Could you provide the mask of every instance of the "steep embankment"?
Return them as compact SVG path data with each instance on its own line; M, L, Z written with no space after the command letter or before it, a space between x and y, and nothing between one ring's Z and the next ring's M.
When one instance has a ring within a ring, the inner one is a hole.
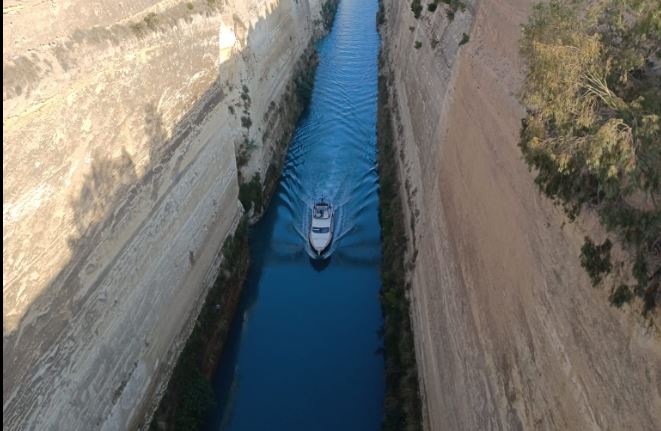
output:
M126 429L138 427L153 408L220 263L220 246L236 225L241 212L235 152L244 142L256 141L246 169L252 174L268 167L279 137L266 134L268 128L292 127L287 102L296 65L311 55L309 46L322 21L320 1L169 1L142 0L123 5L103 1L60 3L12 2L3 4L3 424L6 429Z
M423 403L423 418L428 429L658 429L661 425L661 344L657 327L648 325L636 312L630 314L609 306L606 292L593 289L577 258L582 244L587 223L568 224L562 212L539 193L517 147L523 109L517 98L524 68L518 53L520 26L525 22L532 2L528 0L485 0L458 10L450 21L441 2L433 14L425 7L416 21L409 0L386 0L384 45L387 61L381 72L388 76L400 164L410 246L413 322Z

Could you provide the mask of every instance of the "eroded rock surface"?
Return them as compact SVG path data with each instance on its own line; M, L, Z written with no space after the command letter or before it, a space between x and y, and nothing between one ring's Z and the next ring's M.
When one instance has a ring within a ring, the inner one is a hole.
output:
M264 136L267 122L276 128L287 107L277 108L297 64L320 25L320 1L295 0L165 1L145 0L127 2L71 0L51 3L10 1L3 4L3 364L3 429L131 429L142 425L154 406L218 267L220 248L225 237L232 232L242 211L239 203L235 149L247 139L257 142L247 172L262 172L269 163L275 138ZM252 119L248 128L242 116ZM245 103L246 88L251 102Z

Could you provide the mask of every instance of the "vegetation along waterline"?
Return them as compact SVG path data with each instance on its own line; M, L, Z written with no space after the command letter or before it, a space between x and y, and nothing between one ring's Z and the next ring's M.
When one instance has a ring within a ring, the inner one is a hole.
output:
M130 2L74 0L48 3L6 0L3 9L3 273L3 430L377 431L512 430L661 430L661 45L661 0L143 0Z
M383 430L411 430L422 429L421 418L421 409L416 362L409 308L408 291L410 287L406 282L405 254L406 242L402 204L399 192L400 183L396 163L396 152L388 103L387 78L380 74L379 79L378 143L379 147L380 200L379 217L382 228L382 283L381 300L384 317L383 337L386 366L386 394Z
M317 44L318 61L310 103L297 124L283 163L283 171L270 204L264 208L263 217L250 229L251 267L240 306L213 382L219 402L204 429L226 431L254 429L295 430L377 430L383 420L384 371L381 305L379 301L381 252L378 210L378 186L376 132L378 55L379 39L374 19L377 9L377 1L343 0L339 5L332 31ZM326 260L313 259L308 240L311 204L322 196L336 209L333 242L329 245L330 255Z
M150 430L196 430L200 428L209 411L215 404L215 400L210 381L211 375L223 346L231 320L239 300L250 262L250 254L247 234L248 224L247 219L243 218L233 235L226 240L222 249L223 261L217 278L209 293L199 314L194 328L179 358L171 376L167 389L151 422Z
M421 404L414 344L414 336L411 324L408 292L406 258L407 241L404 220L402 197L400 193L401 182L398 167L398 155L393 128L389 90L389 80L384 49L382 45L380 52L378 86L377 136L379 183L379 218L382 232L381 237L382 251L381 272L382 286L380 295L384 319L383 335L386 366L386 395L385 399L383 429L388 431L405 430L410 431L422 429ZM380 0L377 21L379 27L385 23L385 14Z
M207 419L210 410L218 405L211 383L211 379L224 346L232 319L241 296L250 264L250 247L248 237L249 225L259 220L274 193L281 172L284 159L296 122L310 101L318 59L314 43L310 44L295 64L293 77L278 103L272 102L267 115L268 123L278 134L274 152L263 182L260 173L255 173L248 181L241 173L241 169L247 164L254 146L245 135L243 143L237 147L237 166L239 170L239 199L246 214L242 219L233 236L228 238L222 248L223 261L217 278L207 297L188 341L178 360L165 393L150 425L150 430L199 430ZM248 130L252 123L248 112L250 107L250 89L244 85L241 92L242 126ZM329 0L323 6L324 28L329 32L338 1ZM265 133L264 140L270 137Z

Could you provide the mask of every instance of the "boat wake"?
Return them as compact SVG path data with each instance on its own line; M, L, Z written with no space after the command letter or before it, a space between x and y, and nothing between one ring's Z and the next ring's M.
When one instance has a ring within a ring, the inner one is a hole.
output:
M368 203L364 202L361 206L352 205L353 199L341 190L346 190L350 193L355 190L341 188L334 192L326 191L315 191L311 193L306 193L299 189L294 193L287 193L285 201L291 214L292 227L301 240L300 244L307 255L313 259L326 259L332 255L342 243L344 238L357 228L355 221L357 216ZM322 197L334 207L334 231L332 241L329 246L321 255L317 254L310 244L309 239L309 234L311 226L312 213L315 202ZM289 247L294 246L290 242Z

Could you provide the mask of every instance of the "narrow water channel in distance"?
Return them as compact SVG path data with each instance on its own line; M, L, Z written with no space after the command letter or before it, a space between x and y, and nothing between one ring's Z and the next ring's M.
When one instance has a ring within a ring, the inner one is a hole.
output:
M376 160L377 61L379 42L376 26L377 0L341 0L331 33L318 43L319 63L310 105L299 122L286 160L281 182L266 215L251 231L252 265L242 299L214 381L219 403L206 428L214 431L319 430L378 430L382 419L384 387L384 368L379 331L383 323L378 295L380 287L380 254ZM311 203L321 196L334 204L338 215L331 257L322 265L313 265L308 253L307 228Z

